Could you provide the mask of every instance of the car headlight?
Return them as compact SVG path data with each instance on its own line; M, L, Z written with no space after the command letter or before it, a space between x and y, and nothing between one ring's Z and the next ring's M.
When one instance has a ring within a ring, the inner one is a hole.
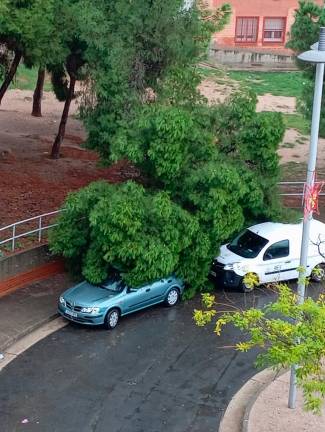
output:
M60 304L64 306L66 306L66 302L64 298L61 296L60 295L59 300Z
M233 263L227 264L224 266L224 270L228 270L233 271L235 266L239 263L235 262Z
M95 314L99 312L100 310L100 308L98 307L83 307L81 310L82 313L90 313Z

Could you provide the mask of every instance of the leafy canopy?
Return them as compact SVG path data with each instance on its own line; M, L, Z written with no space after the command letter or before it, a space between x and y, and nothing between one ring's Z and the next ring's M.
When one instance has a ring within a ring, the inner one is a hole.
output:
M222 332L225 325L230 323L240 330L246 335L245 340L236 344L235 349L244 352L256 347L263 351L257 356L256 366L271 366L275 368L287 368L294 364L298 364L297 375L298 385L302 387L304 394L305 408L319 414L325 394L325 371L323 362L325 354L325 297L322 293L316 301L308 297L303 304L297 304L297 297L287 285L279 284L276 288L278 296L276 301L267 305L261 309L251 308L247 310L241 310L224 313L217 317L218 312L215 297L208 294L203 295L204 310L194 310L194 320L198 326L203 326L215 320L214 332L219 336Z
M188 295L204 287L211 259L218 251L219 245L252 220L263 220L277 215L280 209L274 192L279 172L276 150L284 132L282 117L277 113L256 113L256 96L250 93L235 93L223 104L211 107L196 89L201 78L194 63L200 58L211 22L195 7L189 10L181 8L182 2L174 0L150 2L150 8L145 0L133 0L134 14L129 13L130 2L126 0L105 3L104 18L98 39L88 38L86 56L98 61L88 61L90 75L93 79L94 102L85 107L83 112L88 134L88 146L99 151L103 163L110 164L125 158L138 168L141 174L138 183L132 182L122 185L95 184L68 197L58 226L51 239L51 249L80 264L84 277L93 282L98 282L105 277L108 267L115 264L123 270L125 281L135 286L174 271L191 285ZM107 38L107 46L101 43L101 37ZM220 12L221 19L225 19L225 12ZM93 30L97 34L100 25Z
M290 35L290 39L287 46L292 49L298 54L304 51L310 50L310 46L319 40L319 28L325 26L325 12L324 8L310 1L299 1L299 7L295 14L295 20L291 28ZM297 60L297 66L305 72L306 82L302 90L301 96L298 100L298 109L309 119L311 119L313 102L315 65L313 65ZM325 137L325 102L323 97L320 124L320 135Z
M27 1L15 0L1 2L0 11L0 43L4 44L8 50L22 53L26 65L31 66L37 64L45 65L56 57L63 55L60 43L60 34L55 26L56 4L56 0L29 0Z
M81 191L70 195L66 202L65 211L61 217L59 230L54 231L52 238L53 252L61 252L67 258L71 258L82 266L83 274L87 279L101 281L106 277L110 264L122 270L126 282L133 286L137 287L147 280L152 280L170 274L175 270L180 274L186 274L186 268L183 268L187 255L195 246L204 252L208 243L200 229L197 219L188 212L172 202L168 194L163 192L152 194L146 191L143 187L132 182L128 182L117 187L103 182L98 182L92 184ZM201 261L198 253L196 265Z
M127 128L120 127L108 153L114 161L125 157L140 169L143 185L132 182L120 185L110 185L103 182L94 184L69 196L64 206L65 210L60 217L59 224L51 239L52 250L80 264L84 275L89 281L98 282L104 278L110 264L123 269L125 280L133 286L138 286L152 278L161 277L174 271L193 287L189 294L205 286L210 260L217 252L220 244L242 228L245 222L275 216L278 209L272 191L276 185L278 170L276 148L284 129L280 114L256 114L254 103L248 104L254 96L234 95L244 113L251 106L250 131L248 136L245 126L248 113L243 114L243 122L237 121L236 138L232 152L224 151L216 131L222 136L227 131L221 127L219 120L225 110L230 119L229 106L237 106L233 115L238 116L239 106L231 100L223 106L210 107L202 101L178 105L168 104L166 100L145 104Z

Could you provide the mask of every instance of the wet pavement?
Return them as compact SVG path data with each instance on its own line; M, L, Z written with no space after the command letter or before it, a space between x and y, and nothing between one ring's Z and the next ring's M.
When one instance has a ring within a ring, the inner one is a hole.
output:
M7 347L11 345L16 341L56 316L57 312L57 299L61 292L73 284L72 280L65 272L40 281L32 283L0 298L0 353L3 353ZM0 417L0 432L1 432L1 419ZM1 390L1 382L0 384L0 392Z
M172 309L158 306L122 319L115 331L107 331L101 328L88 328L71 324L38 343L21 355L0 373L0 432L26 431L63 432L216 432L224 411L232 396L256 371L253 364L257 352L239 353L230 348L242 337L237 330L229 326L220 338L215 335L212 327L199 328L194 325L192 317L193 309L200 307L200 298L181 303ZM259 306L272 300L272 294L264 290L259 290L254 294L244 294L237 292L217 293L220 302L244 308L252 305Z

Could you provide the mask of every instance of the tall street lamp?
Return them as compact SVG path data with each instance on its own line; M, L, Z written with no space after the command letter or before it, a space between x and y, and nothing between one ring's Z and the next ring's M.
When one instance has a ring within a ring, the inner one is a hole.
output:
M320 28L319 42L312 45L310 50L299 55L298 59L311 64L316 64L316 69L313 104L311 131L310 148L307 172L306 191L312 190L315 180L315 172L317 152L321 106L324 73L325 55L325 27ZM305 210L303 225L301 247L298 287L297 291L298 297L298 305L304 302L305 295L307 259L309 242L310 224L313 212L312 207ZM289 396L289 400L288 404L289 408L295 408L296 402L296 375L297 365L293 365L291 370Z

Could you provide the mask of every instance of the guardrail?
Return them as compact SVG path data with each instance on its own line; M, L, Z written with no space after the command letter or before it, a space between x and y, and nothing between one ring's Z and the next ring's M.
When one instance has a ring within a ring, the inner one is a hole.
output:
M303 197L304 193L304 188L305 182L280 182L279 181L278 186L282 186L287 189L290 189L301 188L301 191L289 192L280 192L279 195L282 196L290 196L294 197L295 196L299 197ZM325 196L325 192L322 192L318 195L321 196Z
M43 232L57 225L57 223L51 223L51 220L54 215L58 214L64 210L62 209L54 211L33 217L11 224L0 229L0 235L4 233L9 233L11 230L11 237L5 238L4 240L0 240L0 246L11 242L11 251L14 251L17 243L16 240L20 238L27 237L36 234L39 242L41 242ZM30 230L21 232L21 227L28 226ZM34 222L35 224L35 228L33 228Z

